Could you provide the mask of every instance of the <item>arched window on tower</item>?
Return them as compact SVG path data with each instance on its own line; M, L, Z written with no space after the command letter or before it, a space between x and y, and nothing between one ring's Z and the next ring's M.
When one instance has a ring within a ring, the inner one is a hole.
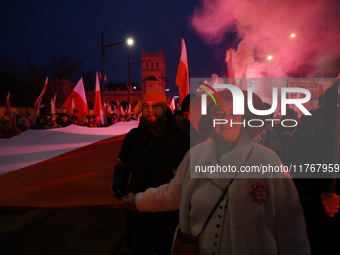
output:
M146 62L146 68L148 68L148 62Z
M153 62L151 62L151 68L153 68Z
M156 62L156 68L158 68L158 62Z

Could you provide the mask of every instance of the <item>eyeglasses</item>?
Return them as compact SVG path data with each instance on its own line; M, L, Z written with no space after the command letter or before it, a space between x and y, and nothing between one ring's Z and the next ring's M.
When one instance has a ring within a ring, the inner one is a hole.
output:
M152 107L152 110L154 110L160 107L162 107L158 104L153 104L151 105L147 104L143 104L143 109L145 110L149 110L150 106Z

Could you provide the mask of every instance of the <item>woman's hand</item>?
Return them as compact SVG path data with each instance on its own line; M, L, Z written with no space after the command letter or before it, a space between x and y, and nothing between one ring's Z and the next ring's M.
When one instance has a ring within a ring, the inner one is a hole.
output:
M135 206L135 195L133 193L129 193L128 195L123 197L122 199L122 203L125 204L129 204Z

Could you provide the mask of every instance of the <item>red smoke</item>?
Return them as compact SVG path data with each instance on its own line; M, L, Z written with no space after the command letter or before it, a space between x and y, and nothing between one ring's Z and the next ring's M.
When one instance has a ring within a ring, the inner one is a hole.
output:
M309 77L320 76L321 72L326 76L336 76L340 71L339 59L340 53L340 7L339 0L220 0L201 0L199 5L195 9L190 19L191 25L195 30L209 45L220 44L226 33L236 28L237 32L242 39L233 57L237 77L244 75L251 78L270 77L284 77L288 76L301 77ZM272 60L266 60L269 55L273 56ZM293 32L296 36L291 38Z

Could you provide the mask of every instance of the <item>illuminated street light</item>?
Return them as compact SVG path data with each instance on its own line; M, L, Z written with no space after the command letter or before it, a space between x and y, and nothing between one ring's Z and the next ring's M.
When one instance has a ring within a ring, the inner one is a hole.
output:
M101 77L101 93L102 103L104 103L104 57L107 52L113 47L117 45L124 44L132 45L133 43L133 41L130 37L129 39L125 41L112 44L108 45L104 45L104 34L102 31L102 35L101 52L101 70L102 68ZM105 50L108 46L109 48Z
M292 38L294 38L296 36L293 32L290 36Z
M271 55L267 57L268 60L272 60L273 57Z

